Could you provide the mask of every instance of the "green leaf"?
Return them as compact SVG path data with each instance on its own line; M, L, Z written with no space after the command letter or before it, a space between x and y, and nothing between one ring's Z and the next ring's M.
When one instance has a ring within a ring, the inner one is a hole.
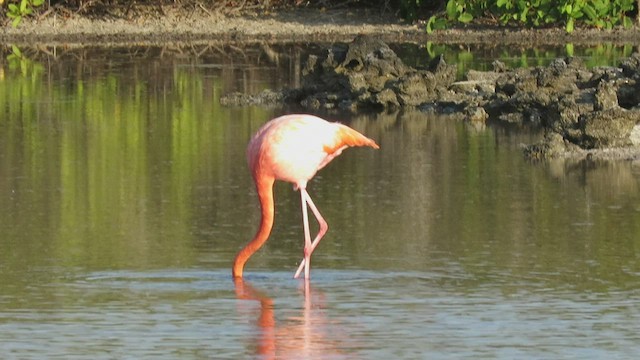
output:
M529 10L530 9L526 8L521 12L520 17L520 21L524 23L526 23L527 19L527 15Z
M589 20L593 20L596 19L597 15L595 10L592 5L588 4L586 4L583 8L583 10Z
M44 4L44 0L33 0L32 2L33 6L39 7L40 6Z
M426 32L429 34L431 34L433 31L434 30L433 25L435 21L436 17L437 16L431 16L427 22L426 27Z
M27 8L28 2L28 0L22 0L20 4L20 13L23 14L24 14Z
M569 33L573 32L574 28L574 19L572 18L570 18L567 23L566 26L566 31Z
M607 12L608 8L608 3L604 1L600 1L596 0L591 3L593 3L593 7L598 11L596 12L603 13Z
M458 21L459 21L463 23L468 23L472 21L473 20L473 16L470 14L466 12L464 12L458 17Z
M426 27L427 34L428 33L432 33L434 30L438 30L445 29L447 26L448 21L444 18L433 16L428 20Z
M16 28L19 24L21 22L22 18L21 16L16 16L12 22L12 27Z
M567 4L565 8L564 9L567 14L571 14L573 10L572 4Z
M458 13L456 8L456 4L457 5L455 0L450 0L447 2L446 11L447 15L450 19L454 19L457 18Z
M497 1L496 5L500 8L506 5L508 1L509 0L497 0Z
M10 3L9 5L8 3L9 12L12 14L17 14L19 11L18 6L16 4Z

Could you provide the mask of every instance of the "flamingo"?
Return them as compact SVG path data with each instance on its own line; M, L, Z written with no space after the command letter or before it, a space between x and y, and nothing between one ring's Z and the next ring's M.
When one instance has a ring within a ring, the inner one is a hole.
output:
M309 279L310 269L310 256L328 229L328 225L320 213L306 190L308 181L321 169L348 147L353 146L369 146L375 149L380 148L375 142L347 126L337 123L332 123L316 116L303 114L294 114L279 117L271 120L261 127L250 141L247 148L247 158L257 191L261 209L261 219L259 227L254 237L235 257L232 272L233 278L242 278L245 264L248 260L268 239L274 222L274 209L273 186L275 180L287 181L294 184L294 190L300 190L304 231L305 238L304 257L293 277L298 278L304 268L304 279ZM312 242L310 236L307 205L311 209L319 224L319 231Z

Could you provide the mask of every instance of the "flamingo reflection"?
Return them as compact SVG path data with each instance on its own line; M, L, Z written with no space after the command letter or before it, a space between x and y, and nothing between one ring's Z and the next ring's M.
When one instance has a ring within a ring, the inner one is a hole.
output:
M242 278L235 278L234 281L237 300L247 300L259 302L260 306L256 324L258 332L256 352L263 359L336 359L345 358L345 354L341 354L339 350L339 340L345 336L335 323L327 321L322 305L322 294L313 290L308 281L305 281L302 290L304 294L304 303L299 316L290 316L280 321L276 321L274 302L265 292L258 290Z

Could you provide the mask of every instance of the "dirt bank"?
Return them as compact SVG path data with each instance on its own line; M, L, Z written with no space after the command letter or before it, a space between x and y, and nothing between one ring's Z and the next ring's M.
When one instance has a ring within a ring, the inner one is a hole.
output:
M137 8L131 15L104 19L93 19L73 14L50 13L37 19L26 19L17 29L5 24L0 35L0 42L5 44L30 45L78 45L99 43L105 45L150 44L160 44L182 42L202 43L209 42L264 42L349 41L359 34L375 34L387 42L406 42L423 43L430 41L441 43L516 43L520 45L551 44L598 44L604 42L635 44L640 43L640 33L637 29L625 31L578 30L569 35L562 29L529 30L483 27L447 30L427 35L422 24L411 24L402 21L392 14L360 9L344 10L326 10L299 8L267 13L247 13L241 16L228 16L210 12L202 8L192 10L176 7L164 7L160 10L154 8Z

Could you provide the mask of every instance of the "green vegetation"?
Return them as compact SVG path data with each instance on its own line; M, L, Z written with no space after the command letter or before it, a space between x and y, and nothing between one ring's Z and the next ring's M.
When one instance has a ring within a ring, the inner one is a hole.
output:
M237 81L233 70L200 67L197 62L191 63L166 61L159 67L150 66L147 59L130 59L126 68L114 72L106 62L103 67L84 62L80 56L62 55L66 60L47 67L30 58L34 51L13 47L10 53L1 55L5 62L0 61L0 105L4 110L0 123L0 192L24 194L24 198L0 210L0 226L25 230L4 235L38 243L45 243L47 258L54 254L62 263L74 265L85 260L103 266L118 266L125 263L143 266L162 246L158 234L168 234L163 240L172 241L169 263L190 257L190 224L194 222L194 202L206 195L214 202L234 203L229 191L221 186L204 189L193 185L225 180L249 189L251 185L244 166L244 145L258 123L272 116L270 109L227 109L219 104L218 95ZM4 262L12 252L0 247ZM43 236L34 229L47 228L47 235ZM32 204L38 204L43 211L33 211ZM238 168L237 175L229 175L228 170ZM205 214L207 221L215 222L214 218ZM87 56L93 59L99 58L99 53ZM259 76L250 78L259 83Z
M606 29L611 29L616 26L632 27L633 21L629 15L635 10L635 0L563 0L559 1L547 0L447 0L445 10L430 17L427 23L427 31L431 32L437 29L442 29L457 24L466 24L478 19L490 19L502 25L534 27L549 25L562 25L568 33L573 31L576 25L581 25Z
M33 10L43 5L45 0L18 0L14 3L12 2L7 5L7 10L6 14L11 20L11 24L14 27L18 26L22 20L25 16L33 14Z

